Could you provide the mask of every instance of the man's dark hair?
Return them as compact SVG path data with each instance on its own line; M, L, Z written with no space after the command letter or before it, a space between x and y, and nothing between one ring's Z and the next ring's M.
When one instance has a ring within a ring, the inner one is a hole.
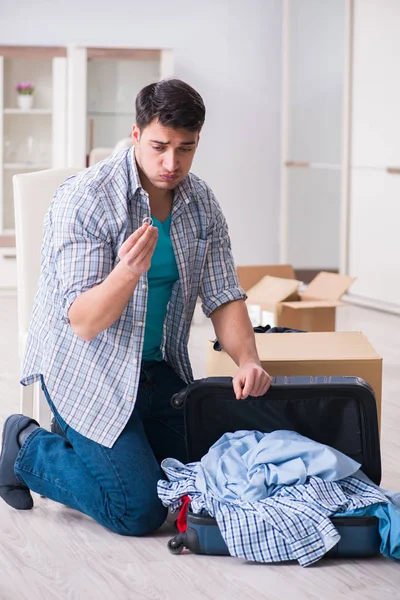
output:
M199 93L183 81L176 79L167 79L149 85L143 88L136 97L136 123L140 129L143 129L151 123L154 119L158 119L159 123L163 126L170 127L176 129L184 129L192 132L200 131L204 123L205 117L205 108L204 103Z

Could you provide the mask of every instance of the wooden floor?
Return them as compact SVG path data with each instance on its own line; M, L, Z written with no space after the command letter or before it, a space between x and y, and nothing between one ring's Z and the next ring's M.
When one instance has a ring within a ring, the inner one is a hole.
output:
M0 600L92 600L175 600L179 599L210 600L247 600L268 599L285 600L400 599L400 564L383 558L368 560L323 560L305 570L295 563L271 565L250 564L234 558L203 557L188 554L177 556L169 555L166 544L172 533L172 526L168 522L157 534L141 539L120 537L107 531L87 517L54 502L35 496L35 507L32 511L18 512L0 502ZM400 318L354 307L340 309L338 328L344 330L362 330L384 358L384 381L382 434L383 486L400 491ZM16 320L16 297L3 295L0 299L0 416L1 422L9 413L18 411L18 381L19 363L17 353ZM205 342L212 334L209 324L197 318L193 329L190 348L196 377L205 376Z

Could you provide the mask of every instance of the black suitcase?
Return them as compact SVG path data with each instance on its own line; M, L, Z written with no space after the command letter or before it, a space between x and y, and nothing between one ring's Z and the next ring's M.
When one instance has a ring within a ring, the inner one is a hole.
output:
M296 431L304 436L339 450L361 464L363 472L378 486L381 479L381 466L379 436L376 405L373 389L365 381L355 377L277 377L272 380L271 388L263 398L253 398L237 401L234 395L231 378L207 378L195 382L171 398L172 406L184 412L187 454L188 462L198 461L224 433L240 430L256 430L266 433L281 429ZM331 517L341 537L337 545L327 553L327 557L362 557L373 556L379 553L380 543L378 520L374 517ZM229 555L228 550L215 519L207 515L195 515L189 509L187 516L187 531L178 534L168 542L168 549L177 555L185 548L197 554Z

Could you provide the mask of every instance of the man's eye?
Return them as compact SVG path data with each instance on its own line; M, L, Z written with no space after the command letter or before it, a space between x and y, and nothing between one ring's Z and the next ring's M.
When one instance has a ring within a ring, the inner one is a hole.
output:
M187 153L192 152L193 148L182 148L180 149L183 153Z
M157 151L163 151L164 149L164 147L162 146L153 146L153 149Z

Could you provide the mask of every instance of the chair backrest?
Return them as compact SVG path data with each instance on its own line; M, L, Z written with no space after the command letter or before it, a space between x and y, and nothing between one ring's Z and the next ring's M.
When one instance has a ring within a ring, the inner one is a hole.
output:
M92 166L97 163L109 157L113 154L113 148L109 147L96 147L91 150L89 156L89 166Z
M43 233L43 224L45 215L57 188L67 178L79 170L75 168L53 169L17 175L13 177L16 242L17 262L18 308L18 323L20 338L20 344L29 327L33 303L37 288L40 271L40 256Z

